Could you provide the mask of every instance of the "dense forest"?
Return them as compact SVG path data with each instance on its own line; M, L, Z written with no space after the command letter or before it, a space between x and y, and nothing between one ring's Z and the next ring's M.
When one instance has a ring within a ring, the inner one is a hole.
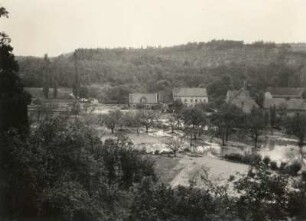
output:
M73 87L77 74L82 86L88 89L87 96L96 97L105 102L115 102L122 103L127 102L127 93L132 92L161 92L166 102L169 97L169 93L173 87L207 87L210 97L214 100L224 99L225 94L228 89L237 89L242 87L243 82L247 81L254 96L258 96L267 86L300 87L306 86L305 78L306 74L306 49L305 44L278 44L267 42L255 42L251 44L247 44L242 41L214 40L209 42L193 43L171 47L157 48L150 47L137 49L131 48L99 49L77 49L73 53L61 55L57 57L48 58L48 63L45 58L29 57L17 57L20 67L20 75L26 87L43 87L46 82L45 74L51 75L46 79L51 79L50 85L55 84L59 87Z

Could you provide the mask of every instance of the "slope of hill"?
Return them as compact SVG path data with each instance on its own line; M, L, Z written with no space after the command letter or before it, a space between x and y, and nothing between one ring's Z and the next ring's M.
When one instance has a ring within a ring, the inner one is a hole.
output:
M306 49L305 44L279 44L259 42L247 44L241 41L225 41L221 40L204 43L190 43L183 45L161 48L129 49L125 48L107 49L79 49L74 52L76 56L72 53L56 57L51 59L50 71L51 75L56 75L60 86L72 87L76 71L80 74L82 85L96 84L101 85L110 85L110 87L126 86L129 91L159 91L178 86L205 86L209 88L221 87L221 93L230 88L238 88L242 86L244 80L248 80L257 91L269 86L305 86L304 77L306 73ZM18 57L21 76L26 86L43 86L43 77L44 63L42 58L24 57ZM212 96L216 92L212 91Z

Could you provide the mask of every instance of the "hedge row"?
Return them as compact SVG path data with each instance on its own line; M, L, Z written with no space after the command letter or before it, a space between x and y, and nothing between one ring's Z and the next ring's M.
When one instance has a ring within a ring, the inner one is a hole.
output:
M301 169L302 169L302 163L296 160L290 163L282 162L279 167L276 162L271 160L268 156L266 156L262 159L261 155L256 154L252 154L244 155L237 153L232 153L224 156L225 159L235 162L242 163L250 165L254 165L260 163L258 162L262 162L267 165L273 170L288 174L294 176L296 176Z

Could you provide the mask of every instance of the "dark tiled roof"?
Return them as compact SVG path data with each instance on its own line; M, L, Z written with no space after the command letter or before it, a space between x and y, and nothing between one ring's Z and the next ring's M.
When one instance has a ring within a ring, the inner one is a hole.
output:
M276 97L274 98L281 97L289 97L302 98L303 92L304 92L304 88L298 88L280 87L268 87L266 91L271 93L272 97Z
M207 97L207 93L206 88L176 88L174 89L173 90L173 96L176 97Z
M144 103L151 104L157 104L158 102L158 97L157 93L133 93L129 94L129 103L132 104Z

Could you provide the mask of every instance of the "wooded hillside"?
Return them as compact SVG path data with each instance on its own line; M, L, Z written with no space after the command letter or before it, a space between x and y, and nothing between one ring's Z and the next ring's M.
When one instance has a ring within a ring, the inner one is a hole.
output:
M228 89L242 87L244 81L247 80L255 94L270 86L304 87L306 83L304 79L306 74L306 55L305 44L279 44L259 42L247 44L241 41L234 41L215 40L205 43L190 43L183 45L161 48L154 48L150 47L141 49L118 48L114 49L78 49L73 53L51 58L50 74L56 76L57 84L61 87L72 87L75 80L75 73L78 72L83 86L92 86L106 92L111 91L106 97L112 100L118 100L118 95L133 91L140 91L144 92L167 91L174 87L184 86L191 87L207 87L209 95L216 99L223 97ZM18 57L21 76L26 87L43 87L43 73L45 66L43 58L29 57Z

